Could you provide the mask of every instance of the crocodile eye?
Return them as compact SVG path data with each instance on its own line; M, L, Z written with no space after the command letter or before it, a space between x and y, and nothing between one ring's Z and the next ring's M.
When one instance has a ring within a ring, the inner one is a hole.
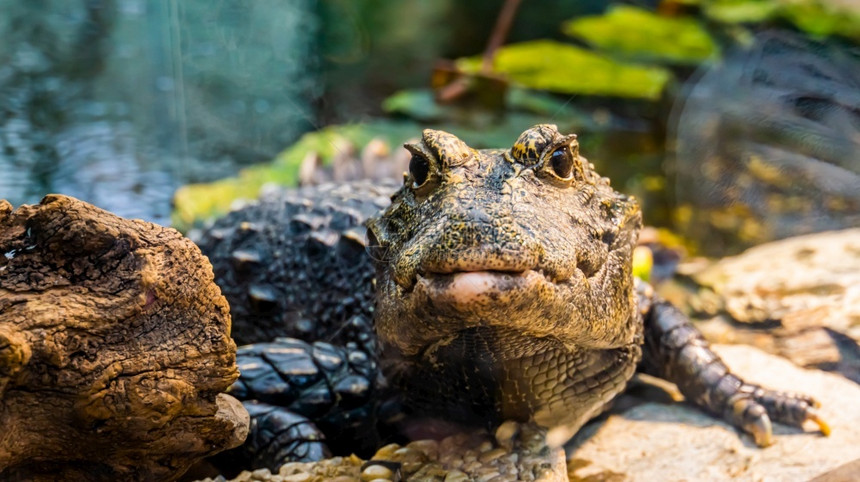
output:
M575 161L573 153L569 146L564 146L553 151L550 156L550 166L555 174L560 178L564 180L568 180L572 177L575 165Z
M421 156L413 155L409 164L409 171L414 181L413 187L417 188L425 184L429 177L430 169L430 165L427 159Z

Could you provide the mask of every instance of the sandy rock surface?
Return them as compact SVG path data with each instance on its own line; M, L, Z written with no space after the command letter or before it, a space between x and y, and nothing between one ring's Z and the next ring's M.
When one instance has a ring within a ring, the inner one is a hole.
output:
M777 389L813 394L822 403L821 412L833 429L830 437L824 437L809 426L807 432L775 424L776 444L764 449L757 448L749 437L741 434L730 426L682 403L664 404L649 402L587 425L567 447L570 480L608 480L643 481L666 480L718 480L781 481L808 480L860 458L860 386L839 375L800 368L783 358L770 355L752 347L720 345L713 347L733 371L748 380Z
M801 366L819 368L840 373L860 384L860 238L860 229L847 229L791 238L754 247L737 256L729 257L715 262L689 263L679 268L686 282L669 283L660 287L660 293L691 314L706 337L712 342L748 344L787 358Z

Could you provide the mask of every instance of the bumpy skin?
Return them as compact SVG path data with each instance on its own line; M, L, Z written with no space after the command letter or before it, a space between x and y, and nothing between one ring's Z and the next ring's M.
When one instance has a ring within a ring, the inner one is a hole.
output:
M524 133L511 150L474 151L450 133L425 131L422 143L406 147L414 154L413 163L428 165L427 180L418 185L413 175L394 197L390 207L369 222L382 262L377 266L378 298L375 322L387 375L408 396L408 404L417 410L464 422L489 418L492 425L511 419L525 422L532 418L542 425L579 427L623 389L641 357L642 325L637 314L630 260L641 220L636 202L610 188L607 180L599 177L577 153L576 136L561 136L552 126L539 126ZM550 159L555 151L557 160L570 170L560 177Z
M642 221L636 201L615 191L578 152L576 135L561 135L553 125L538 125L524 132L510 150L473 150L451 134L426 129L420 143L405 147L414 154L404 186L393 196L391 206L369 221L371 252L377 260L377 310L375 317L383 370L392 385L400 388L414 414L464 423L534 422L549 429L555 442L563 442L618 394L632 376L646 346L644 363L654 373L676 383L690 400L752 433L761 446L771 443L770 418L798 425L808 418L819 422L812 398L776 393L745 383L732 375L683 315L654 297L643 283L637 290L632 273L632 253Z
M212 262L216 278L231 307L234 339L240 344L263 342L286 336L344 344L350 341L373 354L373 332L371 323L374 300L372 262L365 254L365 229L363 224L367 218L389 204L389 197L396 187L392 184L361 182L350 185L329 185L266 193L258 201L225 216L204 232L191 237Z
M218 285L229 302L233 324L233 336L239 344L257 343L237 350L237 362L242 376L230 390L252 414L250 433L244 447L219 455L214 462L222 468L249 466L275 469L286 460L315 460L333 453L365 453L375 448L378 392L381 383L377 362L376 338L371 324L374 307L374 268L365 248L365 220L388 204L396 184L359 182L348 185L327 185L265 193L259 201L232 212L202 232L190 235L211 261ZM289 336L317 343L311 345L299 340L276 339Z
M241 378L229 389L232 396L246 401L245 406L251 416L250 435L244 446L218 456L219 466L226 469L238 467L265 467L275 471L284 461L313 461L336 453L369 452L378 446L376 416L377 389L380 385L377 363L363 351L354 347L346 348L319 341L312 344L294 338L278 338L272 342L249 345L238 349L237 357ZM326 440L325 433L339 435L331 440Z
M827 433L808 396L777 393L746 383L731 374L685 317L632 277L631 259L642 217L636 201L613 190L579 154L575 135L561 135L553 125L538 125L524 132L510 150L474 150L449 133L425 130L421 142L405 146L413 155L408 176L385 210L368 220L368 256L376 265L376 310L373 314L382 369L390 388L399 392L410 420L434 420L492 427L508 419L547 427L553 442L562 443L617 396L638 367L677 384L689 400L751 433L761 446L771 443L771 419L796 425L812 419ZM294 296L297 290L279 285L293 279L306 280L309 270L321 273L313 290L321 290L328 272L365 271L367 259L337 257L336 242L327 243L318 265L304 260L302 253L315 231L283 231L297 216L316 211L315 203L329 203L327 220L337 219L338 201L355 202L355 195L327 201L326 187L321 195L310 189L300 195L314 198L305 204L285 195L235 213L220 229L230 229L241 220L270 220L256 228L255 251L294 253L287 257L273 257L267 273L282 272L273 288ZM243 314L247 294L230 299L230 292L251 293L236 274L235 250L244 241L222 236L207 251L216 266L228 266L223 281L233 309ZM288 365L274 377L243 369L245 393L270 392L297 373ZM343 341L342 322L351 316L347 311L309 331L327 341ZM316 298L334 300L327 291L312 292L302 304L289 303L306 317L315 314ZM325 233L354 229L348 223L319 223ZM254 348L239 353L238 364L250 363L243 356L266 357ZM349 295L339 274L332 279L338 296ZM364 301L369 287L354 286ZM367 317L372 309L358 302L361 314ZM270 450L285 440L269 437ZM381 386L378 379L368 379L375 391ZM367 273L352 279L365 281Z

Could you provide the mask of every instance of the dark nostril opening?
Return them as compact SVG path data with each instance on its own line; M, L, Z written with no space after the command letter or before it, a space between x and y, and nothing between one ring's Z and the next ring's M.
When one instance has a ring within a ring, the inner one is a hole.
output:
M414 187L419 187L425 183L426 183L429 176L430 166L428 160L418 155L413 155L410 161L409 168L410 174L412 175L414 182Z

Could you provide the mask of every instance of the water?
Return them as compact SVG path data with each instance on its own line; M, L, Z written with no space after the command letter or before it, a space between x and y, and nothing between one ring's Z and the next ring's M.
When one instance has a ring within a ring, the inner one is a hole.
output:
M285 2L224 0L213 2L183 2L176 0L0 0L0 113L0 196L14 204L35 203L48 192L72 195L124 216L168 224L173 191L183 183L208 181L233 174L242 166L267 160L314 125L312 103L319 94L314 45L317 28L311 0Z

